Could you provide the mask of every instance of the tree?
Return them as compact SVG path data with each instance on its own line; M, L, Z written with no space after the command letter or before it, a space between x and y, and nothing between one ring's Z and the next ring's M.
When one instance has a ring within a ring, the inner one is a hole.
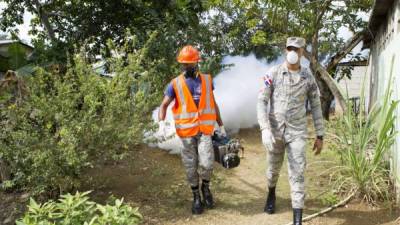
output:
M140 41L144 43L148 38L150 32L163 29L167 30L171 28L172 31L189 29L191 27L195 28L199 22L198 14L206 10L202 5L200 1L159 1L155 0L147 1L102 1L92 0L74 1L54 0L50 1L46 0L1 0L7 6L2 13L1 28L6 30L22 23L23 12L28 11L36 16L32 22L32 28L31 32L39 38L49 40L54 43L61 42L65 44L81 46L86 42L86 44L92 43L90 50L97 55L105 47L109 38L117 43L122 43L127 29L136 35ZM182 39L182 41L191 41L191 38L187 37ZM191 34L188 31L186 35Z
M44 0L29 1L25 0L0 0L0 2L6 3L6 7L1 14L0 27L3 31L11 30L17 25L22 23L23 12L28 11L35 16L31 21L32 28L30 32L36 37L32 41L36 50L33 58L36 64L43 65L50 63L65 63L69 55L73 55L77 49L85 48L89 61L93 62L100 53L105 58L111 57L112 53L106 42L110 40L117 46L123 46L125 37L134 34L137 43L142 46L149 38L152 33L157 32L157 39L160 44L159 48L152 49L152 60L163 60L174 71L178 66L174 59L179 48L187 44L194 44L202 50L205 60L201 67L214 75L223 67L219 64L222 60L224 49L224 43L215 40L212 29L203 18L209 10L210 5L206 1L198 0L178 0L160 1L156 0L112 1L82 0L84 1ZM171 71L162 70L171 76ZM131 47L131 51L138 50Z
M321 1L311 1L306 4L302 4L297 1L287 0L257 1L253 0L249 1L222 1L214 0L211 7L224 18L214 17L223 31L227 31L225 38L231 54L248 54L255 51L256 56L273 59L280 55L284 46L284 42L288 36L304 36L310 45L311 52L306 55L310 62L322 94L321 98L324 117L329 119L329 109L334 96L342 108L346 108L345 98L338 88L334 79L334 73L339 62L362 40L366 23L359 15L370 11L372 0L342 1L327 0ZM339 36L339 30L344 27L351 31L355 35L347 42Z

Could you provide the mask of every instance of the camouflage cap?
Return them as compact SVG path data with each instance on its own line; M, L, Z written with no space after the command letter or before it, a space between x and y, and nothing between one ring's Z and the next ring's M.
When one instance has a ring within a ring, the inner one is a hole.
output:
M300 37L289 37L288 39L287 37L286 47L292 46L298 48L304 48L305 46L305 39Z

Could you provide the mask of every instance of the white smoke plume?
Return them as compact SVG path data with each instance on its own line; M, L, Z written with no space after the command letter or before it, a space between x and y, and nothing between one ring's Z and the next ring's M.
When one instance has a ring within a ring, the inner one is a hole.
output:
M276 64L276 61L268 65L265 61L257 60L253 54L247 57L233 56L235 57L226 57L223 63L228 64L234 64L234 66L218 75L214 79L215 88L214 92L216 101L219 105L222 119L229 134L238 132L240 128L250 128L257 125L257 116L256 112L257 96L263 84L263 77L272 65Z
M282 61L282 57L275 61L269 64L265 61L259 60L253 55L245 57L240 56L226 57L223 61L224 64L233 64L233 66L217 75L214 79L214 93L216 101L220 108L221 116L228 133L231 134L238 132L242 128L250 128L257 125L257 117L256 113L257 95L263 84L262 78L270 67ZM173 137L165 141L157 143L152 146L168 150L173 154L179 153L182 146L181 142L175 134L174 123L170 107L167 112L166 120L169 125L167 129L167 135ZM154 122L158 120L158 108L153 113ZM153 136L158 137L157 133Z

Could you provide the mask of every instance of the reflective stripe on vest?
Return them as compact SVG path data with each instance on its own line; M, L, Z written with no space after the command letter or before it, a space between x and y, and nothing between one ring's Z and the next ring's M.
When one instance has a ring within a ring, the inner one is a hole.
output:
M186 115L187 111L186 101L185 96L183 92L183 88L182 86L180 77L179 76L176 80L177 84L178 94L179 98L181 101L182 107L181 105L182 109L181 115Z
M191 128L195 127L199 125L198 123L192 123L190 124L175 124L176 129L177 128L184 129ZM215 121L213 120L207 120L203 121L200 121L200 124L203 125L214 125L215 123Z
M196 112L192 113L182 113L178 115L174 115L174 119L176 120L181 119L189 119L197 116L199 114Z

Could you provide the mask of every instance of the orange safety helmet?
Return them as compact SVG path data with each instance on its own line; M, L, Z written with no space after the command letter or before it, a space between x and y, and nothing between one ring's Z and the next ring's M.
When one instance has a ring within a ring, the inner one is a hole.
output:
M180 63L196 63L200 61L200 54L198 50L192 46L190 45L186 45L188 46L183 47L179 53L177 60Z

